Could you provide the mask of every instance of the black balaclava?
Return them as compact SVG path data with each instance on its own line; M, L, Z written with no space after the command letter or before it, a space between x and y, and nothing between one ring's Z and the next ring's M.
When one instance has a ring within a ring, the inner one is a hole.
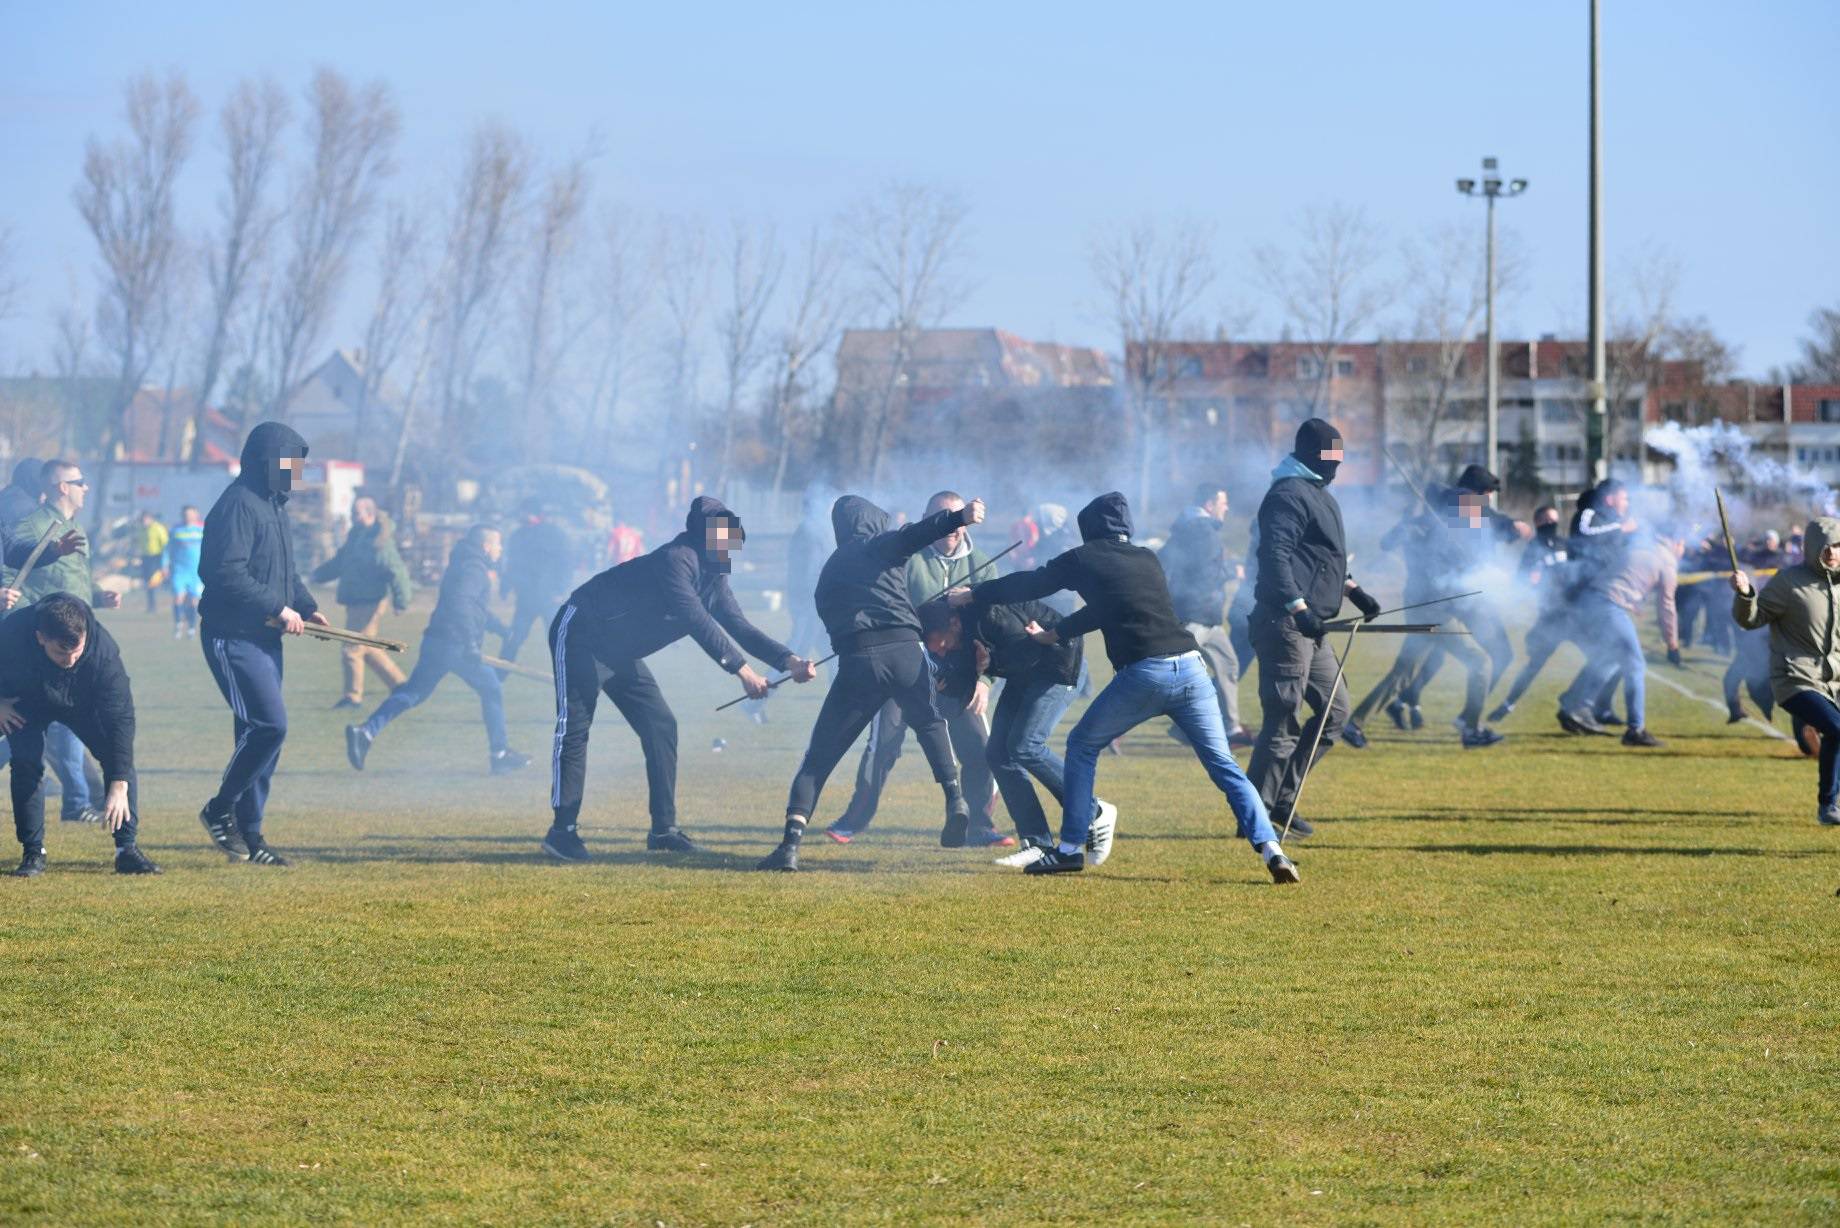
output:
M1341 433L1330 422L1317 418L1310 418L1297 429L1293 454L1296 459L1320 477L1325 486L1333 482L1341 461L1323 459L1323 452L1341 450L1343 443Z
M1539 538L1544 542L1550 543L1557 540L1560 527L1557 520L1547 523L1537 525L1535 531Z

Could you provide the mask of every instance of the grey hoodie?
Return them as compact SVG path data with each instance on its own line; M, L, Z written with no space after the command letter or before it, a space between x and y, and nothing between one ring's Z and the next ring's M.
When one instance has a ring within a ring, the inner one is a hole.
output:
M1770 676L1774 697L1779 704L1797 694L1810 691L1840 704L1840 645L1836 641L1837 587L1840 575L1820 567L1820 555L1826 546L1840 541L1840 519L1819 516L1805 526L1804 561L1780 569L1762 589L1734 595L1733 616L1743 628L1770 627Z

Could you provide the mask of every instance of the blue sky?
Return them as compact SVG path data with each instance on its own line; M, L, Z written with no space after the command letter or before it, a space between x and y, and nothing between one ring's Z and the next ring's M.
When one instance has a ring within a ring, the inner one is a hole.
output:
M181 68L210 108L241 75L269 71L296 92L319 63L393 84L405 117L397 190L414 197L451 171L467 128L486 116L511 123L558 157L600 134L596 195L644 211L774 216L789 234L891 176L948 185L969 203L977 289L954 319L1067 342L1106 343L1083 253L1093 229L1144 214L1200 216L1215 223L1225 275L1208 314L1260 303L1245 253L1257 242L1281 238L1301 207L1335 201L1357 205L1395 237L1441 221L1482 224L1481 206L1457 197L1451 183L1491 152L1533 188L1503 211L1531 260L1531 283L1505 310L1505 329L1523 334L1582 328L1586 264L1586 5L1584 1L1150 5L768 5L83 3L0 0L0 146L7 172L0 221L15 228L28 289L18 318L0 326L0 365L12 369L46 352L51 312L92 277L93 255L70 202L86 133L115 131L122 82L137 70ZM1840 3L1786 0L1747 5L1701 0L1605 0L1607 238L1613 278L1643 250L1669 251L1681 261L1680 308L1709 317L1755 373L1791 358L1810 309L1840 301ZM214 145L203 141L185 190L201 222L210 208Z

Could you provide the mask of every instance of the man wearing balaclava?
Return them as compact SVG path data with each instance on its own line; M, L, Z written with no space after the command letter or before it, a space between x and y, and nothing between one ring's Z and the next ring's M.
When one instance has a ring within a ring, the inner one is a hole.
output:
M286 503L304 470L308 447L301 435L279 422L263 422L251 430L242 450L240 472L206 516L199 560L201 645L211 673L234 716L235 746L217 792L200 811L200 820L215 845L232 860L278 868L289 863L264 840L262 817L287 730L287 715L282 692L283 664L282 635L301 635L305 624L328 625L298 571Z
M1337 616L1345 598L1370 619L1380 612L1379 604L1350 578L1340 506L1329 490L1343 459L1343 436L1331 423L1313 417L1298 427L1293 452L1280 463L1258 512L1259 547L1255 602L1248 626L1259 664L1259 690L1264 724L1247 773L1271 814L1274 827L1306 837L1313 828L1291 814L1301 781L1311 765L1300 761L1298 748L1316 742L1318 759L1334 744L1350 709L1346 687L1334 687L1338 662L1325 640L1325 622ZM1301 724L1305 703L1313 710L1309 725Z
M589 735L600 695L606 695L639 738L646 771L651 828L645 847L658 852L697 852L699 847L678 828L676 808L677 730L676 720L644 658L687 636L725 672L736 675L749 697L760 698L770 690L766 679L747 665L743 650L802 683L815 677L815 666L754 626L743 613L728 583L732 555L747 538L739 517L714 497L700 495L691 502L684 531L659 548L601 572L575 588L549 625L549 643L557 692L557 717L552 764L552 823L542 842L543 851L561 861L584 862L591 858L578 833Z

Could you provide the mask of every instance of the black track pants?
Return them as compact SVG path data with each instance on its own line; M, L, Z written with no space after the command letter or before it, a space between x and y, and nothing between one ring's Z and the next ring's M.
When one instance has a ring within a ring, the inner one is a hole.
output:
M675 826L675 782L678 746L676 721L648 667L641 660L604 661L595 655L580 628L571 628L576 607L566 604L551 626L550 635L557 703L557 719L552 756L552 805L556 827L572 829L576 825L583 799L587 745L599 695L606 694L639 737L645 763L652 830L663 830Z
M946 727L935 704L935 683L931 665L918 641L903 641L847 652L840 657L837 677L824 701L790 790L786 813L812 817L819 796L830 774L886 702L896 702L907 725L919 742L937 782L955 781L957 770Z

